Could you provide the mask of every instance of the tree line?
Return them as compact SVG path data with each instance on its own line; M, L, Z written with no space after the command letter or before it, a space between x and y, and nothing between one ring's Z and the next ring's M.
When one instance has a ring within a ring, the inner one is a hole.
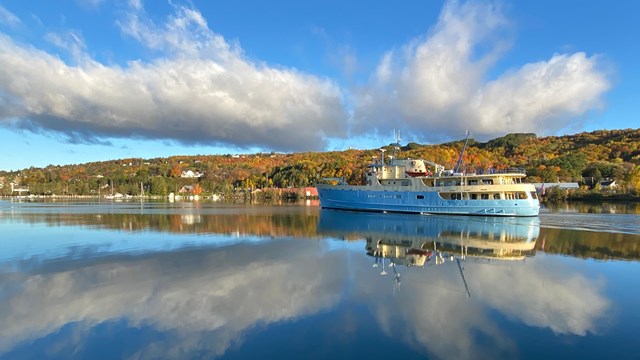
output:
M202 155L147 159L135 158L67 165L52 165L42 168L32 167L17 171L0 171L1 195L11 195L10 183L20 186L28 186L31 194L46 195L103 195L115 191L123 194L165 196L171 192L176 193L185 186L200 192L222 194L268 188L311 187L324 177L343 177L349 184L362 184L367 164L380 159L381 152L377 149L323 152L312 152L285 154L275 153L263 153L240 155ZM511 134L485 142L470 140L463 158L463 170L470 172L479 169L503 169L515 167L526 168L528 182L579 182L584 189L597 189L601 180L608 179L617 181L620 191L637 195L640 188L640 129L602 130L562 136L539 137L530 133ZM387 155L399 150L398 158L427 159L452 169L458 159L464 140L435 145L411 143L396 149L396 143L383 146ZM183 172L190 170L202 176L195 178L183 177Z

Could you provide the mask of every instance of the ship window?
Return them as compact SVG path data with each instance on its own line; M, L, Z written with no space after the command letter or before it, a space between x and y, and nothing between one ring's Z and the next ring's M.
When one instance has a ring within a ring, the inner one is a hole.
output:
M493 183L493 179L484 179L483 178L482 183L488 185L492 185Z
M481 194L481 199L489 199L489 194Z
M536 193L535 191L531 191L530 193L532 198L535 199L537 199L538 198Z
M497 194L497 193L493 195L493 198L496 199L500 199L500 194Z
M527 199L527 195L526 192L519 192L517 193L518 199Z
M443 193L439 193L440 197L444 200L461 200L463 199L463 195L461 193L457 193L441 192ZM465 193L465 199L467 199L467 195Z
M471 194L471 199L473 200L477 199L477 194Z
M420 199L424 199L424 195L417 195L416 198L422 200Z

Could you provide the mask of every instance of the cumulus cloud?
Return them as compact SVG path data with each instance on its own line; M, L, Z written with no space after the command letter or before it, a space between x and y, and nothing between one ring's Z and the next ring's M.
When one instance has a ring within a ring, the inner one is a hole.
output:
M366 84L354 89L341 88L339 81L247 58L239 42L229 41L211 29L202 13L190 5L170 4L172 12L163 22L147 14L141 0L130 0L116 22L124 37L138 42L152 58L143 59L131 58L127 63L111 64L99 62L77 32L48 33L45 40L61 49L59 54L23 44L0 32L0 125L60 134L71 142L106 143L111 138L137 138L171 140L192 145L201 144L286 151L323 150L329 142L352 136L366 137L398 128L419 141L434 141L471 130L477 140L501 135L509 132L553 133L574 125L586 114L603 107L603 95L611 86L601 58L581 52L549 54L547 59L521 65L498 74L496 67L514 39L512 25L499 6L492 3L450 1L446 3L435 26L425 35L382 55ZM331 47L329 59L343 67L346 78L355 74L357 47ZM0 6L0 24L15 26L21 20ZM81 2L95 8L101 8L102 0L88 0Z
M510 70L490 80L490 72L509 46L511 40L509 35L510 23L498 6L474 2L461 3L452 1L446 4L435 27L426 37L417 39L401 48L390 51L383 56L369 82L354 94L355 112L353 131L360 134L375 130L388 133L401 122L412 133L427 140L454 134L464 134L465 129L469 129L479 138L503 135L507 132L553 132L571 125L579 117L591 110L602 108L602 96L611 86L598 56L589 56L581 52L570 54L555 54L548 60L531 63Z
M205 20L198 11L190 7L174 5L175 13L164 23L159 25L149 20L138 2L119 23L122 32L159 54L151 61L132 60L124 66L107 65L90 58L80 38L71 34L66 36L46 35L49 41L72 52L74 64L65 63L60 57L43 50L17 43L7 35L0 34L0 117L2 123L37 131L43 130L62 133L72 140L90 142L109 137L135 137L153 139L169 139L189 144L230 145L240 147L260 147L278 150L304 150L324 148L327 138L344 136L347 115L344 109L341 90L334 82L291 69L269 66L246 58L240 49L209 29Z

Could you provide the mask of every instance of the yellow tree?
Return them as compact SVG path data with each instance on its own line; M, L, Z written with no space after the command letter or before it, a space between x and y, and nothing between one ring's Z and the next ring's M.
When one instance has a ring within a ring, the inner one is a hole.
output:
M629 172L628 182L632 188L637 192L635 193L640 193L640 165L636 165L634 169Z

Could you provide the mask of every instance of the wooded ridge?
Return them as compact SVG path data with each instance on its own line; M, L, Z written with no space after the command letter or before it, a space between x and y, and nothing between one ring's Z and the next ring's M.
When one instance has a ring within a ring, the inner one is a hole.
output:
M350 184L361 184L364 172L374 157L380 155L379 149L341 151L294 153L262 153L239 155L202 155L147 159L133 158L68 165L51 165L44 168L33 167L17 171L0 171L0 193L9 196L16 187L28 188L32 195L96 195L114 191L124 194L137 195L141 194L163 196L187 186L191 193L230 193L238 190L313 186L321 179L327 177L343 177ZM598 189L601 180L615 180L619 191L637 195L640 188L640 129L602 130L562 136L539 137L531 133L514 133L482 143L470 139L463 158L463 169L469 172L478 169L503 169L517 167L527 169L527 182L578 182L584 188ZM434 145L411 143L401 147L398 158L426 159L453 168L459 156L464 140ZM395 144L383 146L390 155Z

